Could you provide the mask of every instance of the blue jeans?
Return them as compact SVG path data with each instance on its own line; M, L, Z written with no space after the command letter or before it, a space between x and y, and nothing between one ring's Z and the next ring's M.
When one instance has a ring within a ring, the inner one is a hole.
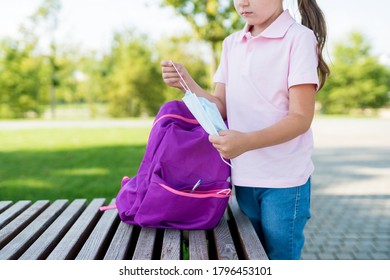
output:
M286 260L291 259L300 259L302 250L304 243L304 228L307 222L310 218L310 198L311 184L309 179L304 185L290 188L268 188L246 187L235 186L236 194L238 203L241 209L250 219L260 239L269 258Z

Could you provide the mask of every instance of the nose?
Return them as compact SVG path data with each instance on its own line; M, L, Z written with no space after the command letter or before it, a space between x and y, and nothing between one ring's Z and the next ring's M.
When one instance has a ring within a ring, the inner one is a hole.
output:
M237 3L239 7L245 7L249 5L249 0L238 0L237 2L239 3Z

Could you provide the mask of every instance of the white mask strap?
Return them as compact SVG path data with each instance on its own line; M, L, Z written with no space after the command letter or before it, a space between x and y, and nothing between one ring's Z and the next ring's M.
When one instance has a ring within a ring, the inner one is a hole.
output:
M191 92L190 88L189 87L186 83L185 81L179 72L174 63L171 59L170 61L171 63L174 68L178 74L180 78L183 81L179 83L181 84L180 85L187 91ZM183 84L184 82L184 86Z

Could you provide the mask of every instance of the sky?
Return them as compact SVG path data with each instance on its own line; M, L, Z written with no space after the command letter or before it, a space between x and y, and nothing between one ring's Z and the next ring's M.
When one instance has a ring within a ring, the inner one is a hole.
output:
M135 28L138 32L146 34L152 39L157 39L163 36L173 35L179 32L185 32L190 30L189 25L170 8L161 8L158 3L162 0L62 0L62 7L59 28L56 33L59 42L70 42L85 50L94 50L103 51L108 49L114 32L123 30L127 28ZM357 0L317 0L318 4L322 9L326 17L329 36L327 49L330 53L334 43L341 40L352 31L362 32L373 46L373 54L379 56L383 62L390 65L390 37L389 33L390 21L388 14L390 7L390 0L373 0L369 1ZM0 38L6 36L15 37L21 23L26 22L27 18L39 7L43 0L0 0ZM290 8L294 9L294 0L288 0Z

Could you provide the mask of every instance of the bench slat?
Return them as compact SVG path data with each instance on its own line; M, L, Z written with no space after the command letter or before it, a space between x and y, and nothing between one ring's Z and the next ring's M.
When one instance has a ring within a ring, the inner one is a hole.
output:
M227 221L225 216L224 216L219 223L213 230L215 243L216 247L217 258L220 260L238 260L238 256L235 247L229 228Z
M120 223L117 229L109 247L104 258L106 260L121 260L125 259L128 253L130 246L131 243L134 242L133 239L134 226L121 222Z
M76 256L79 250L90 233L95 225L96 222L100 215L99 207L103 206L105 199L102 198L98 199L93 199L89 205L83 212L67 233L57 246L53 250L50 254L47 259L58 260L72 259Z
M51 251L55 247L71 226L80 215L86 206L86 199L75 199L65 210L53 223L28 249L19 259L24 260L32 260L45 259Z
M152 260L155 241L156 241L157 229L153 228L142 228L139 236L135 250L133 257L133 260Z
M0 230L0 249L4 247L8 242L18 234L33 220L49 205L49 201L37 201L18 216L4 227L4 228Z
M208 260L209 258L207 242L206 231L202 230L192 230L194 231L189 231L189 259L192 260Z
M12 201L0 201L0 213L1 213L6 209L12 205Z
M0 259L15 259L19 257L42 233L58 216L66 207L69 201L65 200L57 200L51 205L41 214L32 222L19 234L9 243L1 250L0 255Z
M109 210L104 212L104 213L90 235L82 248L76 258L76 260L88 260L97 259L104 256L104 254L102 250L104 245L111 231L114 224L119 218L117 210L113 209L114 210ZM115 205L115 199L113 199L109 205Z
M229 206L234 220L236 224L239 237L243 253L246 259L257 260L267 260L268 258L266 253L248 217L240 210L239 206L235 197L234 197Z
M7 224L21 213L32 204L31 201L23 200L25 201L19 201L6 210L1 214L0 215L0 229L1 229ZM6 203L1 204L3 205L2 209L6 209Z
M164 232L164 236L163 243L162 247L161 260L180 260L181 256L181 234L180 230L170 229L166 229Z

